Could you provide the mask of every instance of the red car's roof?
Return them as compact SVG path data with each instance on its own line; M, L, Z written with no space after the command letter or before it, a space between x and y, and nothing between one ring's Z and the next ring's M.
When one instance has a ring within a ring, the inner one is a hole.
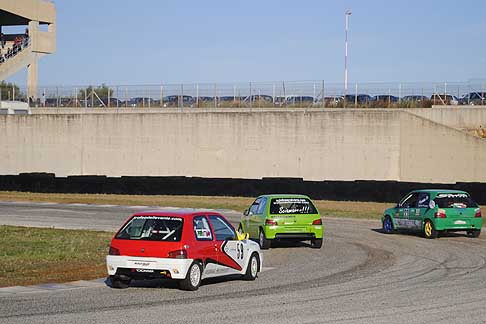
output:
M183 217L190 216L196 214L206 214L210 213L213 214L222 215L219 213L214 211L208 210L196 209L184 208L186 209L180 208L182 209L164 209L148 211L139 212L134 214L133 216L166 216Z

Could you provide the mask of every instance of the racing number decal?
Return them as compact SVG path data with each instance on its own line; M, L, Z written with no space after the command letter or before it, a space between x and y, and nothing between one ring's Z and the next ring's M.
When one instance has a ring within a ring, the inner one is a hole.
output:
M238 242L236 247L237 251L237 255L236 258L242 260L243 260L244 256L244 248L242 243L240 242Z

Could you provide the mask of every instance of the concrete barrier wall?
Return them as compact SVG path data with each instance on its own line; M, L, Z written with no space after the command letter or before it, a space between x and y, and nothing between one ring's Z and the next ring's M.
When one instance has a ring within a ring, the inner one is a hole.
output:
M166 113L162 114L93 114L71 115L35 115L25 118L12 116L0 119L1 123L0 136L6 143L0 147L0 174L17 174L21 172L51 172L60 176L75 175L142 176L194 176L214 178L243 178L256 179L264 177L295 177L313 180L333 179L342 180L369 179L386 180L399 178L399 112L293 112Z
M134 176L191 176L209 178L228 178L259 179L265 177L290 177L313 181L330 180L401 180L419 182L486 182L486 170L484 164L486 145L485 141L399 110L258 110L249 110L176 112L124 113L42 114L27 116L0 116L0 174L16 174L24 172L51 172L58 176L79 175Z
M409 109L407 111L440 124L460 129L469 129L486 128L486 106L479 107L467 106L457 107L459 106L447 106L442 108L431 108Z
M404 112L401 116L400 157L400 181L409 181L439 183L462 182L486 182L486 140L478 138L461 131Z

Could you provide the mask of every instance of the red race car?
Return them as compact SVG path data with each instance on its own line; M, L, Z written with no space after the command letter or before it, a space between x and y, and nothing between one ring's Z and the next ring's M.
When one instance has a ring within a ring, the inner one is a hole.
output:
M130 217L113 238L109 250L109 254L106 258L112 288L127 288L132 279L147 279L166 278L178 280L180 288L186 290L197 290L201 283L201 279L228 275L241 274L245 280L254 280L262 267L262 257L259 246L256 242L248 240L246 235L238 233L225 217L215 211L201 211L182 209L184 210L165 210L137 213Z

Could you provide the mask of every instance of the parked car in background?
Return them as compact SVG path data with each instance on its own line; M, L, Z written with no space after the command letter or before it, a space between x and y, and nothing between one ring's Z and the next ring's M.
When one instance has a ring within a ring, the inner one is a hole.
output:
M433 94L430 99L431 100L433 105L458 105L460 101L459 100L456 96L448 94Z
M217 105L218 107L231 106L239 100L239 97L231 96L222 96L217 98Z
M274 99L274 104L277 106L283 106L285 103L285 97L281 96L276 96Z
M194 102L198 102L199 104L204 103L213 103L214 105L214 97L206 96L202 96L198 97L194 97Z
M464 96L461 100L462 104L469 105L486 105L486 92L471 92Z
M251 99L251 102L256 103L260 102L265 103L273 103L273 97L269 95L254 95L250 96L242 97L242 102L248 103Z
M386 233L392 233L398 230L404 229L422 232L425 238L433 239L437 237L440 232L447 231L466 231L467 235L473 237L479 237L482 225L482 217L481 210L478 205L470 196L467 192L454 190L418 190L408 193L395 207L385 210L382 219L383 231Z
M136 98L132 98L126 101L121 102L121 106L130 107L150 107L154 106L154 99L147 97L134 97Z
M247 235L242 235L235 231L232 225L219 213L213 211L191 210L184 209L180 210L163 210L137 213L129 218L112 239L106 261L109 276L112 288L128 288L132 279L170 279L175 280L179 283L179 287L184 290L197 290L201 284L201 280L206 278L233 275L242 275L244 280L255 280L262 267L263 258L257 243L247 239Z
M165 96L163 99L163 107L193 107L194 105L194 99L192 96L184 95L183 96L177 95L171 95L169 96Z
M334 107L339 105L343 100L343 96L327 96L323 98L321 98L319 99L314 102L314 106L319 107L325 106L328 107Z
M395 96L391 95L377 95L373 97L372 96L372 100L377 102L390 103L395 103L399 101L399 98Z
M46 98L44 103L45 107L75 107L76 103L75 98L72 98L61 97L57 98ZM79 107L79 102L78 105Z
M285 102L286 105L290 105L302 107L303 106L308 106L313 105L315 100L314 97L310 96L297 96L291 95L293 96L287 96Z
M401 101L404 102L423 102L429 100L429 97L421 95L409 95L402 97Z
M245 210L240 222L238 229L241 233L249 233L250 238L258 240L261 249L269 249L273 240L294 240L301 241L310 240L312 248L321 248L323 236L323 226L319 211L316 208L309 197L302 195L282 195L267 195L259 196L247 210Z
M327 107L328 106L336 106L343 102L343 96L327 96L329 97L324 97L324 101Z
M354 94L350 94L345 96L345 100L348 106L356 103L359 105L366 105L371 102L373 98L369 95L365 94L360 94L356 95Z

